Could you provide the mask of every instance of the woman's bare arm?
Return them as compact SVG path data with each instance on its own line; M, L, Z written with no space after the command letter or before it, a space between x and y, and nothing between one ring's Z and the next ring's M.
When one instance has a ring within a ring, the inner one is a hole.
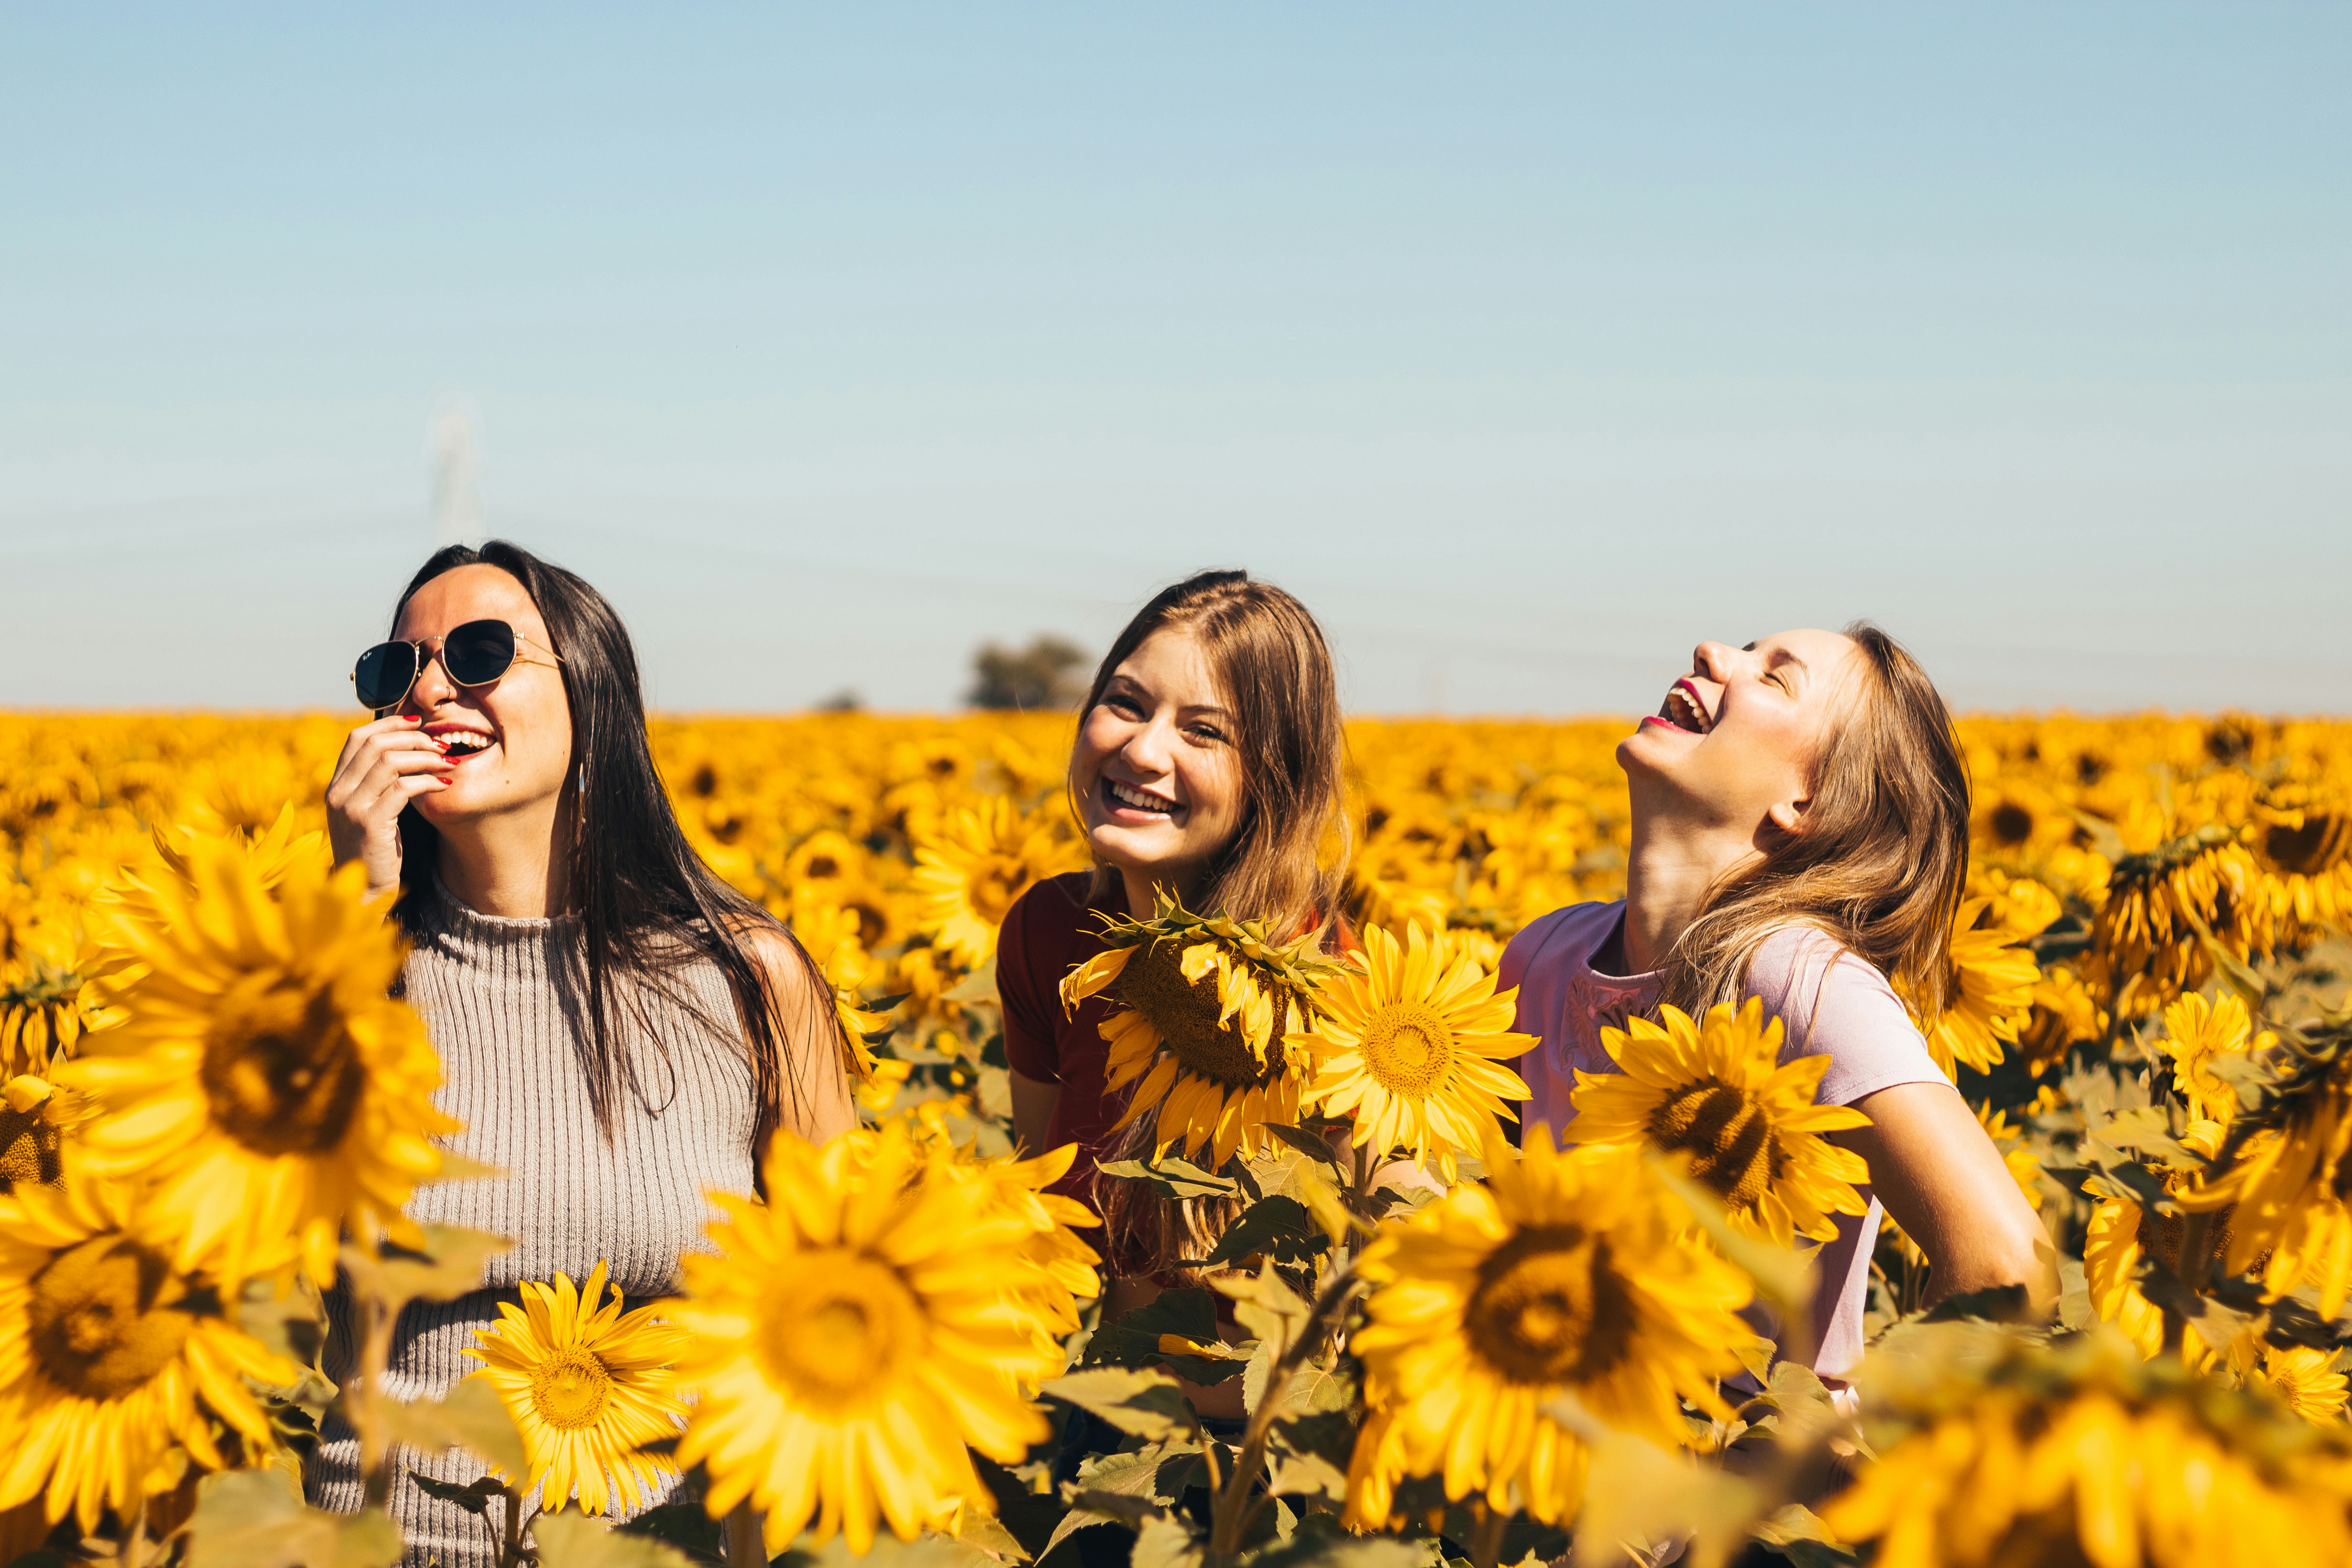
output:
M856 1124L856 1112L830 996L814 982L802 955L786 936L771 930L751 932L748 942L769 988L772 1023L782 1052L786 1077L780 1109L782 1128L820 1145Z
M1872 1118L1872 1125L1830 1134L1832 1140L1864 1156L1870 1167L1872 1184L1885 1208L1924 1251L1932 1268L1927 1302L1992 1288L2023 1285L2033 1310L2047 1311L2058 1297L2054 1251L2039 1217L2016 1185L1999 1152L1955 1089L1948 1083L1919 1082L1891 1087L1863 1097L1854 1107Z
M1033 1157L1047 1152L1046 1141L1060 1087L1058 1083L1030 1079L1017 1070L1010 1071L1010 1081L1013 1117L1017 1142L1024 1155Z

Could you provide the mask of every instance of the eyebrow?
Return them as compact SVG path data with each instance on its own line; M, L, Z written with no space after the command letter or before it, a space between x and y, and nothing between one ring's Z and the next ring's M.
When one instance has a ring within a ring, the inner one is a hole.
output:
M1202 705L1182 705L1179 711L1193 717L1213 717L1230 721L1233 716L1227 710L1213 704ZM1124 687L1142 695L1149 696L1154 695L1143 684L1122 671L1114 673L1111 680L1105 688L1106 696L1115 688Z
M1811 672L1810 666L1801 657L1784 647L1775 647L1768 657L1774 665L1793 664L1809 676ZM1752 652L1757 651L1758 644L1752 641L1743 647L1742 651Z

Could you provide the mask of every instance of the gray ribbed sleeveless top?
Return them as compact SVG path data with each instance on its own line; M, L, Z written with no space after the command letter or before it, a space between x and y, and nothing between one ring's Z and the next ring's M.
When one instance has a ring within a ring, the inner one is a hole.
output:
M716 1037L685 1008L655 997L646 1008L656 1038L630 1040L642 1092L619 1095L609 1142L600 1131L589 1096L584 994L577 974L578 921L482 916L460 903L436 881L401 982L439 1053L444 1080L435 1103L466 1125L441 1146L506 1173L420 1188L405 1211L416 1220L467 1226L513 1238L515 1248L488 1264L482 1288L449 1303L414 1303L398 1320L387 1383L395 1399L436 1400L480 1363L460 1355L523 1279L548 1280L559 1269L582 1283L601 1258L631 1305L677 1289L680 1252L706 1249L707 1189L751 1194L757 1120L753 1078L740 1035ZM433 1456L403 1449L391 1509L408 1542L404 1563L454 1568L495 1568L498 1506L487 1521L428 1496L405 1475L410 1468L462 1487L484 1472L462 1449ZM305 1479L310 1501L325 1509L356 1511L364 1497L356 1436L331 1420ZM732 992L715 963L696 955L683 961L667 982L722 1024L740 1016ZM352 1372L355 1342L350 1300L341 1285L328 1296L327 1374L340 1382Z

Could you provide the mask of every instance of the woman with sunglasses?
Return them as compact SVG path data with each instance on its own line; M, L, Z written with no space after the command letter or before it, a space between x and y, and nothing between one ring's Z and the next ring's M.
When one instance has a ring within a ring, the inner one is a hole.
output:
M523 1281L565 1273L580 1283L602 1262L612 1283L634 1300L675 1290L680 1252L703 1247L706 1190L753 1193L759 1152L777 1127L821 1142L853 1123L842 1037L816 970L780 922L718 879L693 852L673 816L648 746L635 656L610 604L584 581L507 542L438 551L400 596L391 641L363 652L352 675L359 700L378 715L351 732L326 795L336 862L362 861L372 892L401 891L394 913L413 944L399 986L425 1022L443 1063L439 1107L466 1124L445 1146L502 1173L420 1189L410 1215L514 1238L475 1291L450 1303L411 1305L397 1322L388 1384L404 1400L436 1400L476 1365L460 1353ZM501 1524L427 1495L408 1470L463 1488L484 1471L455 1452L406 1455L389 1502L414 1563L491 1568ZM313 1502L348 1512L364 1501L355 1435L331 1420L305 1481ZM341 1287L330 1296L329 1374L341 1379L353 1365L352 1304Z

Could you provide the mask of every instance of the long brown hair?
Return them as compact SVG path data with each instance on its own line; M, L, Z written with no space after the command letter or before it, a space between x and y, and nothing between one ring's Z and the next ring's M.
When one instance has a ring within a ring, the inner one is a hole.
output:
M1329 649L1314 617L1294 595L1238 571L1208 571L1163 589L1139 610L1106 653L1090 686L1080 721L1099 702L1118 669L1152 634L1171 627L1192 631L1233 716L1244 796L1243 820L1188 903L1197 910L1263 921L1286 937L1319 926L1328 948L1340 929L1338 907L1348 843L1344 732ZM1178 1258L1203 1257L1231 1223L1238 1205L1223 1198L1170 1200L1140 1182L1110 1178L1095 1184L1096 1205L1104 1218L1114 1272L1129 1275L1165 1275ZM1152 1118L1131 1123L1109 1159L1151 1158ZM1098 908L1116 902L1117 872L1098 863L1090 903Z
M1119 667L1155 632L1178 627L1192 632L1233 714L1244 795L1242 820L1225 850L1208 868L1202 888L1187 900L1195 910L1265 921L1286 936L1332 919L1347 856L1345 740L1328 646L1313 616L1295 596L1243 571L1206 571L1161 590L1136 614L1102 659L1080 712L1082 721L1099 702ZM1092 901L1100 905L1117 882L1115 868L1098 863ZM1330 843L1337 845L1336 863L1324 855Z
M1965 892L1971 783L1948 707L1916 660L1886 633L1864 621L1844 628L1863 653L1861 684L1844 721L1829 733L1815 762L1803 831L1775 843L1763 858L1711 890L1700 915L1685 930L1664 964L1664 1000L1694 1014L1720 1002L1738 1003L1749 964L1766 939L1789 925L1810 925L1879 969L1912 1004L1931 1016L1948 1001L1951 928Z

